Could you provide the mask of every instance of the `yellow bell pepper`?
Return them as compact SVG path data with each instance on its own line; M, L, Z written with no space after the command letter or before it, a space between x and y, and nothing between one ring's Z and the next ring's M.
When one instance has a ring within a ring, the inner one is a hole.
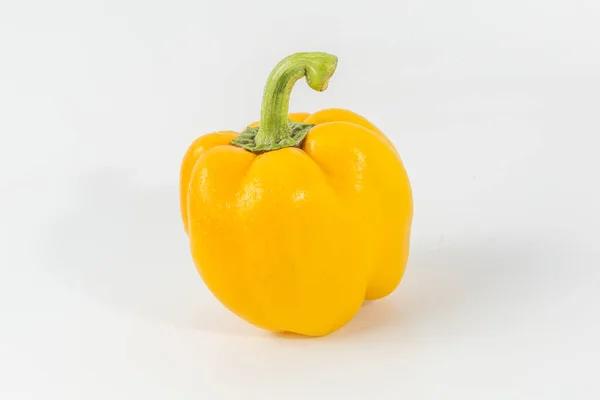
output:
M183 224L190 241L191 254L199 274L213 295L233 313L257 327L274 332L291 332L312 336L327 335L342 327L354 317L365 300L379 299L393 292L403 276L408 257L413 204L410 182L397 150L386 136L365 118L348 110L328 109L311 114L304 113L288 114L290 93L296 81L305 76L308 84L313 90L324 91L337 65L337 56L316 52L294 54L284 59L274 68L265 86L260 121L249 126L239 135L231 130L202 135L192 143L181 162L180 195Z

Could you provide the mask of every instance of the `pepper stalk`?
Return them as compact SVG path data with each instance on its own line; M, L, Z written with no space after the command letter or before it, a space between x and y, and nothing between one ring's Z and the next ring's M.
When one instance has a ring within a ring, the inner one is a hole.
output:
M279 62L268 77L264 90L261 111L260 126L248 128L231 143L257 154L281 149L287 147L299 147L313 125L295 122L288 120L289 102L291 92L296 82L305 76L309 86L316 91L324 91L337 66L337 57L328 53L318 52L294 53Z

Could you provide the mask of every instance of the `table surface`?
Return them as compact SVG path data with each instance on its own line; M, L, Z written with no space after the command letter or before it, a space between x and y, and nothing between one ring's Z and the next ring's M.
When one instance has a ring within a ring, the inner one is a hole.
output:
M207 2L179 1L8 1L0 3L0 316L0 398L5 399L355 399L597 399L600 346L599 150L600 124L600 3L591 0L475 2L467 1L350 2L306 0L299 4L264 0ZM290 53L316 50L337 54L340 64L326 92L316 93L300 80L292 94L293 111L313 111L330 106L353 109L370 119L395 142L411 178L415 208L410 258L402 284L390 297L366 304L346 327L319 340L277 336L258 330L229 313L208 291L194 268L180 220L178 197L179 162L191 140L206 132L241 128L258 118L264 81L274 64Z

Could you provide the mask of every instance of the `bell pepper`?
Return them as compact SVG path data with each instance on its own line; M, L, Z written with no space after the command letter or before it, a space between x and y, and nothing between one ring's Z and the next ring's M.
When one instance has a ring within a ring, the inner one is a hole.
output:
M271 72L264 89L260 121L249 125L239 134L233 131L221 131L200 136L190 145L182 161L180 177L180 202L184 229L189 239L192 259L201 278L212 293L227 309L254 326L273 332L290 332L311 336L323 336L338 330L353 318L365 300L381 299L394 291L403 277L408 258L413 209L412 193L408 175L394 145L379 129L362 116L344 109L327 109L311 113L288 113L290 93L296 81L304 77L311 89L324 91L337 65L338 58L324 52L295 53L283 59Z

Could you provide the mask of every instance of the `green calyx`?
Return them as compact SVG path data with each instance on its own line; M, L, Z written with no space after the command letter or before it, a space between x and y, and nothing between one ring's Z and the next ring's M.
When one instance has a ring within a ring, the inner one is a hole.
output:
M257 154L280 149L287 147L301 147L303 142L309 130L315 125L296 122L289 120L289 125L290 135L281 139L278 142L256 143L256 137L259 132L260 127L248 127L235 139L231 143L235 145Z
M288 120L289 100L292 89L297 80L305 76L309 86L316 91L323 91L327 88L328 82L337 67L337 57L330 54L319 52L310 52L292 54L278 63L271 73L265 86L261 111L260 127L247 128L231 143L254 153L261 153L277 150L288 147L300 147L308 132L313 125L295 122Z

